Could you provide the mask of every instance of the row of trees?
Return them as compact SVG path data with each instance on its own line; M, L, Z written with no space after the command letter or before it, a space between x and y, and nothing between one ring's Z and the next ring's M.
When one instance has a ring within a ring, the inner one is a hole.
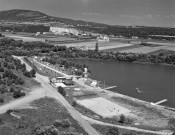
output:
M16 41L8 39L2 39L4 40L0 40L0 48L2 53L0 53L0 57L3 55L9 55L7 56L14 55L30 56L39 55L44 55L52 57L50 58L54 58L57 60L60 58L88 58L106 60L110 60L128 62L133 62L152 63L157 63L170 64L174 65L175 63L175 55L171 54L167 54L163 53L153 55L145 54L122 53L118 52L106 52L96 51L89 50L87 51L79 50L75 48L71 47L72 48L67 48L62 46L58 46L56 47L52 45L40 42L37 42L25 43L21 41ZM56 62L56 61L52 59L49 61L53 64L57 63ZM69 64L65 64L65 66L69 66ZM20 46L20 50L19 48Z
M49 32L49 28L50 30L49 26L39 25L29 25L23 24L20 24L11 26L9 25L8 27L7 25L5 26L1 25L0 27L1 31L7 31L5 30L16 32L27 32L31 33L42 32Z
M75 74L80 76L83 75L84 69L85 68L86 68L89 70L87 70L90 75L91 72L88 68L88 66L84 64L83 65L72 62L71 60L63 59L56 57L52 56L54 57L49 57L49 58L47 57L42 60L44 61L54 65L57 64L61 67L64 67L65 69L69 69L73 70L73 71ZM74 70L75 68L77 70Z
M104 52L97 52L92 50L84 51L75 49L73 50L69 50L62 52L57 53L53 55L49 55L53 57L55 56L61 58L87 58L103 60L109 60L125 62L130 62L147 63L164 64L168 64L175 65L175 56L174 54L170 54L162 53L152 55L150 54L140 54L128 53L112 52L108 52L102 51Z

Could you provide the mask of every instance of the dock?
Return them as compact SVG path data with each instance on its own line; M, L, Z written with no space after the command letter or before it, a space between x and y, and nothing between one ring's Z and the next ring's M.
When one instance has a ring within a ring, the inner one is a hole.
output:
M155 103L150 102L152 103L151 104L155 105L159 105L159 104L169 101L166 99L164 99Z
M108 90L113 88L116 88L118 86L111 86L103 89Z

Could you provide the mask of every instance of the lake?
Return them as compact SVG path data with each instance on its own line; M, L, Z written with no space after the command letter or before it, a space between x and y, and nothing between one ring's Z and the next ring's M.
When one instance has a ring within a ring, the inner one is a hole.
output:
M175 67L162 65L137 64L118 62L105 61L85 60L72 60L75 62L81 64L87 64L92 72L92 78L102 82L104 81L109 85L114 85L118 87L114 89L111 90L125 95L127 95L133 97L150 102L156 102L164 99L168 99L168 101L160 105L163 105L173 107L175 108ZM140 91L144 91L142 93L138 93L137 87Z

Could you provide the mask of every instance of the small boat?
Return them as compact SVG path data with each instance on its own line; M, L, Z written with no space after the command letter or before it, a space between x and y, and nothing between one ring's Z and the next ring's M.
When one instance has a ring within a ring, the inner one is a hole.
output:
M136 89L138 93L143 93L143 91L140 91L139 88L136 88Z

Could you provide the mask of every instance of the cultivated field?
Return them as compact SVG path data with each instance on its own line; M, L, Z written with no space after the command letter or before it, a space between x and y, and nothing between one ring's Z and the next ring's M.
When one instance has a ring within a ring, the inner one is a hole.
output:
M130 43L128 42L136 41L136 42L140 40L136 39L138 40L122 38L113 38L109 40L111 41L109 42L100 42L98 43L99 47L99 50L104 51L109 51L116 52L118 51L124 53L141 53L145 54L150 53L154 54L154 52L159 52L157 51L162 50L175 51L175 42L171 41L170 43L170 41L148 40L143 40L143 41L148 43L149 44L153 44L150 46L145 46L132 43ZM40 35L36 37L34 33L14 33L16 34L10 33L2 33L7 37L12 38L18 40L22 40L28 42L36 41L40 41L45 42L45 40L47 40L51 43L57 45L64 45L68 47L75 47L79 48L84 47L82 48L93 50L95 49L96 41L97 40L78 40L72 37L68 36L61 36L48 34L44 35Z
M164 46L156 47L142 46L142 47L130 49L121 51L119 52L126 53L143 53L144 54L156 51L162 49L166 48Z
M99 50L104 50L117 48L124 47L133 46L133 44L123 43L116 42L112 41L114 42L100 42L98 43L99 47ZM80 42L76 43L75 41L75 43L63 44L66 45L68 47L83 47L84 46L91 50L94 50L95 49L96 41L92 41L88 42Z

